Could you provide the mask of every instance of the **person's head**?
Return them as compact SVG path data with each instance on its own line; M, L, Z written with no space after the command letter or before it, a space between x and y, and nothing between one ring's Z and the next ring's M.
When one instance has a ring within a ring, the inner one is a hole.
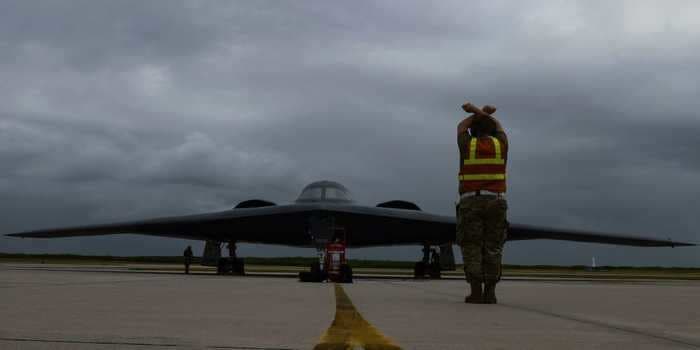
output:
M496 130L497 126L495 122L491 119L484 117L486 118L480 118L474 121L470 128L470 132L472 136L477 137L489 136L493 134Z

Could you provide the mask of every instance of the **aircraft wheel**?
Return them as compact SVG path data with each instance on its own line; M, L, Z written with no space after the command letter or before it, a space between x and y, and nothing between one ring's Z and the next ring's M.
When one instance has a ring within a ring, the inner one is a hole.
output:
M342 264L344 265L341 265L341 283L353 283L353 279L352 270L350 266L346 264Z
M320 263L316 262L313 262L310 269L311 274L318 275L320 276L321 272L321 270Z
M307 271L301 271L303 272L299 272L299 281L302 282L314 282L313 276L312 276L311 272Z
M421 279L425 278L425 272L426 268L425 264L421 261L415 263L414 268L414 278L417 279Z
M227 273L227 259L225 258L220 258L217 263L217 274L219 275L223 275Z
M245 266L243 258L234 259L236 260L232 262L232 270L233 274L238 275L245 275Z
M431 264L429 267L429 274L430 278L435 279L440 279L441 277L441 270L439 264Z
M320 263L317 262L312 264L310 271L304 271L299 273L299 278L301 282L321 282L325 280L325 272L321 270Z

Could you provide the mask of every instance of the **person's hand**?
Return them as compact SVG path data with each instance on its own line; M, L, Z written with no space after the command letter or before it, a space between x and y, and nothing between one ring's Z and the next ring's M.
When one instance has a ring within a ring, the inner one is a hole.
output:
M487 114L491 115L491 114L495 113L496 109L496 107L491 105L484 105L481 110Z
M475 106L468 102L467 102L462 105L462 108L465 112L470 113L477 114L478 111L479 113L479 109Z
M485 105L483 109L480 109L472 104L468 102L467 102L462 105L462 108L465 112L474 114L480 116L488 116L495 112L497 108L491 105Z

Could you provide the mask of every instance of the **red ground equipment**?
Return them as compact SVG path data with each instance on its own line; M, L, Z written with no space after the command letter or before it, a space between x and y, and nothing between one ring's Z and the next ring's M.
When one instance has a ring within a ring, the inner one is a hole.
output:
M327 243L324 265L329 281L344 283L352 283L352 272L350 267L347 263L346 254L346 244L341 241Z

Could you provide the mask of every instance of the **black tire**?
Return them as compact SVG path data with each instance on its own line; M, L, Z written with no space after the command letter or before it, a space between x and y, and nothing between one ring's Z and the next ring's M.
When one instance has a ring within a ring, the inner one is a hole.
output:
M353 277L352 270L350 266L346 264L342 264L344 265L341 265L341 283L353 283Z
M320 263L316 262L311 265L310 271L304 271L299 273L299 280L302 282L323 282L326 278L325 272L321 270Z
M417 279L424 279L425 277L426 268L425 264L421 261L415 263L414 268L414 278Z
M433 264L429 266L429 274L430 278L435 279L440 279L441 277L441 269L439 264Z
M217 274L222 275L226 274L227 272L227 259L225 258L220 258L217 263Z
M300 282L315 282L313 278L312 273L307 271L301 271L303 272L299 272L299 278Z
M320 263L318 262L313 262L311 266L310 271L312 274L316 274L320 275L321 271Z
M245 275L245 266L243 258L234 259L236 260L232 262L232 270L233 274L238 275Z

